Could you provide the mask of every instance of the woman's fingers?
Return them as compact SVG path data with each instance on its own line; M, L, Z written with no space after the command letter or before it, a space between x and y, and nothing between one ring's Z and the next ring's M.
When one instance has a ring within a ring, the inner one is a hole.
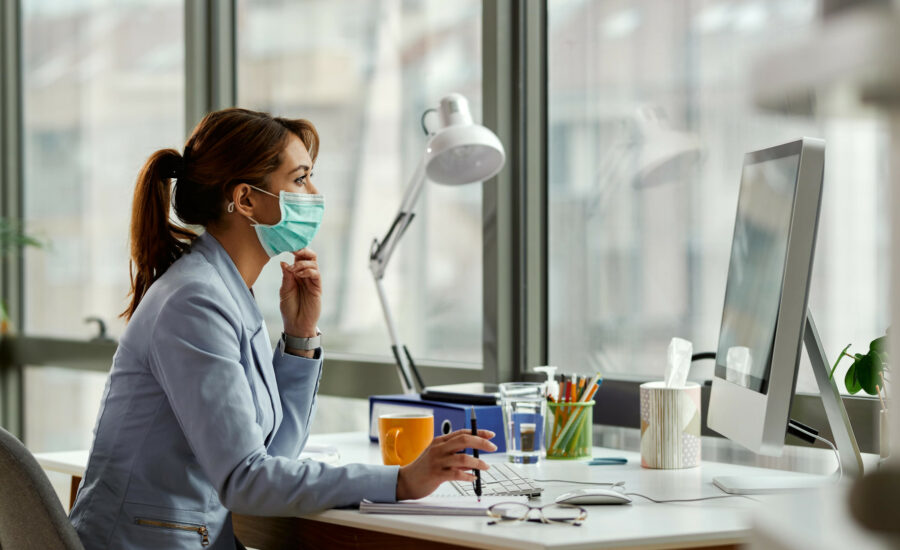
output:
M313 268L318 268L318 264L317 261L311 260L296 260L293 264L289 266L289 269L294 272L304 269Z
M443 443L449 439L463 435L471 435L471 430L464 429L460 429L453 432L433 438L435 443ZM491 439L497 435L492 431L484 429L481 429L477 431L479 437L486 439Z
M315 268L307 268L293 272L295 278L300 279L317 279L321 276L319 271Z
M307 247L301 250L293 252L292 253L296 259L305 260L317 260L317 254L311 249Z
M443 452L454 453L464 449L475 449L492 452L497 450L497 446L486 439L468 434L462 434L448 439L440 444L440 447Z
M476 480L476 476L470 473L466 470L454 470L448 480L462 481L469 482L473 482Z
M442 468L445 468L461 470L471 470L475 469L480 470L488 470L489 468L488 464L484 461L480 459L477 459L470 455L462 453L456 453L443 458L441 464Z

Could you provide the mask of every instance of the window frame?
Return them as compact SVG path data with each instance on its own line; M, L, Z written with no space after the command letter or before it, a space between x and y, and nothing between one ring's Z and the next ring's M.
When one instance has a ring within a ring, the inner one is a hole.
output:
M419 367L426 381L434 385L477 381L494 382L541 379L531 367L548 363L547 82L547 0L483 0L482 13L483 121L506 144L507 166L483 186L483 366L470 368L446 362L422 361ZM237 85L236 0L185 0L185 128L192 129L207 112L235 104ZM114 344L24 335L0 337L0 425L21 437L23 430L23 365L48 365L107 372L116 348ZM4 77L0 86L0 214L18 220L23 213L22 136L21 0L0 3L0 68ZM321 394L354 398L400 392L395 364L388 354L376 357L335 352L328 354L328 365L320 387ZM641 379L607 379L596 398L607 406L593 408L596 425L638 427L637 396ZM24 327L23 255L21 249L0 264L0 292L15 326ZM878 402L875 398L843 396L862 451L877 452ZM820 427L827 438L828 424L818 395L796 394L791 410L795 417L806 424Z

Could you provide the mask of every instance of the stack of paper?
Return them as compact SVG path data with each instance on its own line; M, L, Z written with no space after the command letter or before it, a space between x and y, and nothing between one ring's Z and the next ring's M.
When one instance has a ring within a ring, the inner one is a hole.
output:
M476 497L454 496L430 496L416 500L405 500L394 503L381 503L364 500L360 503L360 512L365 513L417 515L472 516L487 516L487 510L491 505L504 502L510 502L527 503L527 496L490 496L482 497L479 501Z

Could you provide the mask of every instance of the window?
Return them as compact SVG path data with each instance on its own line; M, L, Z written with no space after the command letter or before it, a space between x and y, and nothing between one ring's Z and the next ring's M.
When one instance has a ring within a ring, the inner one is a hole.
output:
M140 168L155 149L182 145L184 138L184 73L183 6L179 0L143 0L124 3L111 0L72 1L32 0L23 3L24 211L29 230L50 243L45 250L27 249L25 263L25 330L31 334L81 338L96 334L96 327L85 325L84 318L97 315L109 323L113 336L121 335L125 322L117 316L125 309L128 287L128 233L134 184Z
M548 2L549 298L550 361L567 369L598 370L611 377L661 378L669 339L675 335L693 340L695 352L716 350L743 153L810 135L826 139L825 189L809 303L829 357L833 360L848 342L861 349L886 329L888 317L887 133L884 121L777 115L756 109L752 100L751 66L761 54L807 34L818 22L819 4L813 0L716 2L693 0L637 0L621 1L571 0ZM653 172L646 155L661 144L677 142L703 155L677 157ZM797 390L815 392L816 385L804 354ZM712 377L712 362L696 363L691 377L700 379Z
M50 244L44 249L27 249L25 256L25 334L83 339L96 335L97 327L84 324L87 316L97 316L109 323L112 336L119 337L125 322L117 317L124 310L128 289L128 236L134 181L146 158L157 149L182 144L184 133L184 84L183 5L177 0L119 2L31 0L23 3L22 37L24 125L24 211L28 230ZM106 375L42 367L25 370L25 441L34 452L88 448Z
M427 142L419 121L424 110L437 105L442 96L455 91L467 96L475 119L481 120L481 2L428 0L383 3L360 0L302 1L242 0L238 2L238 105L282 116L308 118L318 127L322 144L313 179L326 198L325 223L311 247L318 252L324 280L324 310L320 324L330 351L389 356L390 342L368 265L368 256L373 237L383 237L397 213L405 186ZM394 255L383 280L401 337L415 358L480 363L482 346L481 239L481 186L445 187L427 184L418 206L417 216ZM257 297L273 339L282 329L276 294L281 275L274 262L264 270L257 284Z

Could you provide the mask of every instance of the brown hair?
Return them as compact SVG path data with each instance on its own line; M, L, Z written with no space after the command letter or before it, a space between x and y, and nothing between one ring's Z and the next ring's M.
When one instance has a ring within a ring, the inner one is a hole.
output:
M148 289L189 247L198 234L172 220L169 215L170 203L179 219L185 224L205 226L219 219L224 209L227 193L239 182L266 188L267 176L281 164L281 155L291 134L299 137L315 162L319 146L319 135L312 123L303 119L287 119L235 107L209 113L197 126L185 144L184 155L173 149L163 149L151 154L138 176L134 195L130 233L131 238L130 251L131 302L121 316L130 319Z

